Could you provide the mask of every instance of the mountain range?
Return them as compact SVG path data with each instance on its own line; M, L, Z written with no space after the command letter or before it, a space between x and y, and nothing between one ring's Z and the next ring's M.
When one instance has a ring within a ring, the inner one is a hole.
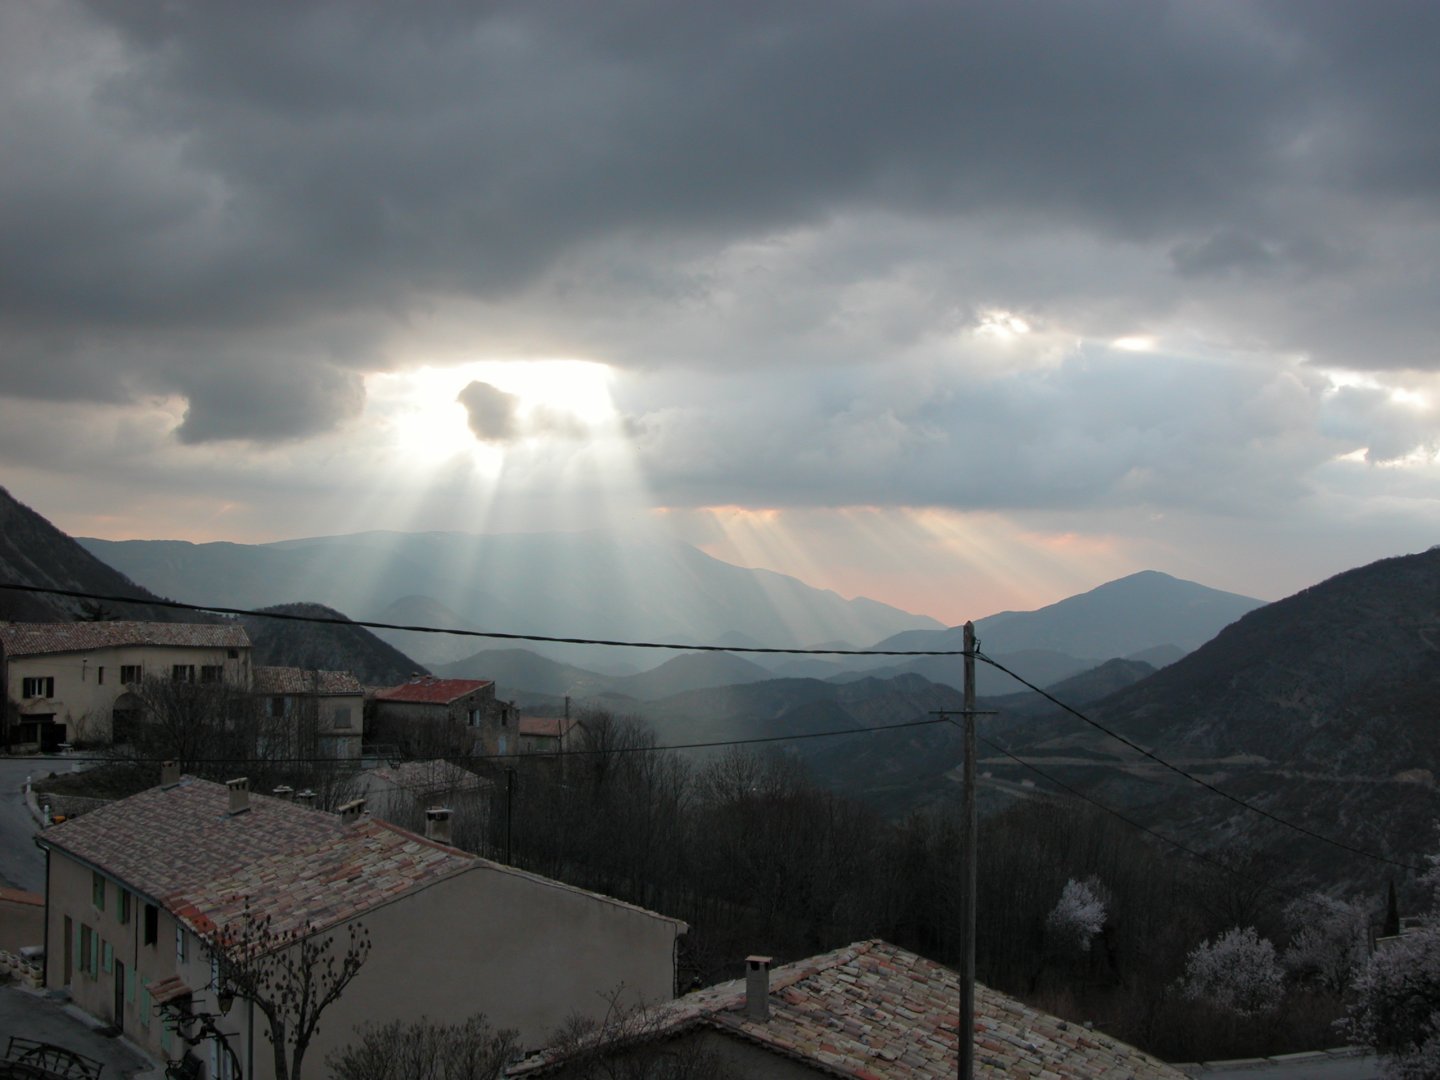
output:
M301 601L321 603L364 621L573 637L794 648L838 638L866 643L909 629L942 629L940 622L865 598L847 599L781 574L729 565L685 544L640 531L623 534L593 532L491 535L373 532L254 545L168 541L80 541L92 554L151 587L190 602L249 608ZM451 662L475 652L474 640L384 630L382 637L430 665ZM649 654L537 644L535 652L592 668L654 662Z
M1268 606L1147 571L1033 612L1006 612L976 622L984 656L1048 658L1054 674L1071 661L1084 668L1048 681L1049 692L990 693L982 701L982 797L990 803L1069 787L1190 846L1267 867L1278 883L1323 881L1333 888L1373 888L1409 867L1423 866L1439 819L1440 549L1358 567ZM601 629L607 637L640 631L741 641L868 640L880 647L958 648L957 631L868 601L848 601L782 577L727 566L681 545L600 541L601 554L581 557L579 538L511 540L444 591L445 566L479 550L477 537L369 535L265 546L89 542L90 550L129 556L124 568L149 587L234 606L290 587L291 601L327 588L394 606L428 625L490 590L492 615L510 627ZM602 672L511 648L483 650L451 667L498 680L502 695L525 694L556 708L567 694L643 714L665 745L791 734L808 737L783 744L835 788L873 798L893 812L956 796L956 729L945 723L860 734L861 727L891 726L959 708L958 690L882 657L757 661L726 654L633 653L646 668ZM154 594L94 559L48 523L0 492L0 580L155 600ZM76 604L6 593L23 617L74 618ZM584 574L547 573L521 558L525 550L573 553ZM312 666L318 654L293 643L266 658ZM388 678L415 665L408 657L375 652ZM643 594L618 606L609 624L602 609L629 587ZM360 642L335 640L323 663L348 655ZM688 610L727 588L734 591L716 610ZM827 677L776 677L775 667L793 665ZM688 580L681 598L658 596L662 583ZM529 605L502 569L538 590ZM1117 734L1149 750L1157 761L1119 742ZM929 657L905 661L918 667L954 660ZM763 610L740 620L747 598ZM177 617L160 606L140 617ZM456 639L468 653L480 638Z

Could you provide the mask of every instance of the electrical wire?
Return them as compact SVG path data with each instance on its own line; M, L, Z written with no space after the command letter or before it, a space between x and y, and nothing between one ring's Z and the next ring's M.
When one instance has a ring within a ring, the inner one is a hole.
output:
M993 741L977 733L976 738L988 747L1030 770L1048 782L1109 815L1173 847L1191 858L1219 869L1248 883L1285 896L1293 900L1323 906L1312 898L1277 885L1261 881L1233 868L1216 857L1191 847L1132 818L1059 779ZM956 727L960 726L956 721L950 720Z
M546 750L515 754L485 754L445 755L444 760L455 762L513 762L519 760L641 752L674 751L751 745L863 734L935 725L946 722L944 716L911 721L833 730L674 744L648 745L641 744L613 747ZM271 765L294 764L355 764L360 759L325 757L255 758L222 757L218 758L188 758L187 764L260 764ZM172 759L157 757L86 756L67 754L60 759L66 762L122 764L158 764Z
M1402 861L1345 843L1282 817L1225 790L1162 758L1108 727L1098 722L1012 671L976 648L976 658L1009 676L1084 723L1114 739L1168 770L1246 810L1300 834L1355 855L1422 874L1429 872L1425 867Z
M170 600L148 600L39 586L0 582L0 590L52 595L103 602L149 605L179 610L307 623L491 639L696 652L801 655L872 656L965 656L965 650L871 650L815 649L724 646L571 637L470 630L356 620L340 616L317 616L193 604ZM1418 873L1427 873L1428 869L1351 845L1286 819L1222 789L1173 764L1087 716L979 650L977 642L974 657L1010 677L1073 716L1187 780L1251 812L1298 833L1348 853ZM781 736L657 747L653 749L691 749L853 733L866 729L853 729L849 732L818 733L808 736ZM491 755L474 758L478 760L501 757Z
M145 605L192 612L407 632L529 642L701 652L788 655L886 656L964 656L964 650L874 650L724 646L557 636L508 632L469 630L351 619L343 616L320 616L194 604L170 600L149 600L46 587L0 583L0 590L52 595L103 602Z

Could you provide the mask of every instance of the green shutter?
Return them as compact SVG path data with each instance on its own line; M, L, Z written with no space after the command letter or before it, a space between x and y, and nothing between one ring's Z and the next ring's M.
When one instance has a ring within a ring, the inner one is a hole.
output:
M142 1027L148 1028L150 1026L152 1009L151 996L147 987L141 987L140 992L140 1020Z
M98 976L99 968L99 948L100 942L98 934L92 932L91 937L91 946L90 965L89 970L92 976Z
M113 972L113 946L107 942L103 946L102 957L103 955L103 971L108 974Z

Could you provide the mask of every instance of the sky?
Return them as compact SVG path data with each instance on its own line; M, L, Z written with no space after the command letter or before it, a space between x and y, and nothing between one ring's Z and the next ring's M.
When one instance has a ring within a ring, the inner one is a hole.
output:
M1356 565L1440 543L1440 64L1440 6L1415 1L914 3L909 0L436 3L429 4L5 0L0 18L0 485L73 535L253 542L372 529L497 531L635 529L672 534L723 558L954 622L1044 604L1144 568L1271 600Z

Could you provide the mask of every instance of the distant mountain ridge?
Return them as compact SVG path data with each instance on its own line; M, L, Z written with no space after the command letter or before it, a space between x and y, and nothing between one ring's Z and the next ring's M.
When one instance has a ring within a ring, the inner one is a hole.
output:
M0 488L0 581L90 593L100 596L135 598L136 603L114 601L88 602L64 597L0 590L0 617L16 621L71 621L78 617L100 616L142 621L214 623L222 618L206 612L159 606L159 598L100 560L32 510ZM386 684L402 681L420 666L362 628L245 616L242 620L253 645L253 657L256 664L350 670L366 682ZM344 618L339 612L315 605L292 604L272 609L281 613Z
M259 545L193 544L171 541L82 541L93 554L138 579L186 600L252 608L307 598L377 622L398 603L420 611L426 603L444 606L457 628L627 640L670 640L704 645L724 640L776 647L804 647L811 642L839 638L870 642L906 629L939 629L940 622L867 599L849 600L781 574L732 566L685 544L648 534L564 533L493 535L374 532ZM447 663L475 651L472 641L459 656L456 644L383 634L422 660ZM536 646L549 657L574 662L577 650Z
M1440 816L1440 726L1435 719L1440 698L1440 549L1360 566L1247 614L1189 655L1088 708L1089 717L1254 805L1354 848L1412 864L1433 848L1435 822ZM1344 882L1377 889L1394 867L1283 828L1152 763L1071 717L1053 713L1006 726L1012 750L1111 804L1144 808L1147 821L1202 847L1252 844L1286 882L1322 874L1333 888ZM1072 760L1079 750L1097 759L1091 768L1047 763Z
M364 685L387 686L405 682L416 673L426 673L423 667L361 626L264 617L268 615L296 616L302 619L347 619L339 612L318 604L295 603L271 607L240 618L252 643L252 659L256 665L298 667L308 669L351 671Z

